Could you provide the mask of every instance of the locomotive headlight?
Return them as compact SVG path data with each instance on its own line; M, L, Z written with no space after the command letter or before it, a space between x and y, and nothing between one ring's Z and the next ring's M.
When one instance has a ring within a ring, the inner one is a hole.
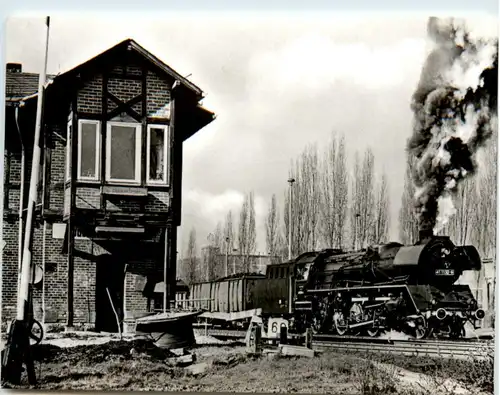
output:
M432 305L436 305L438 303L436 299L432 299L431 303Z
M479 310L476 310L475 315L477 319L483 319L485 316L485 311L481 309L477 309Z
M442 320L446 318L447 314L446 310L442 308L439 308L436 312L436 317L440 320Z

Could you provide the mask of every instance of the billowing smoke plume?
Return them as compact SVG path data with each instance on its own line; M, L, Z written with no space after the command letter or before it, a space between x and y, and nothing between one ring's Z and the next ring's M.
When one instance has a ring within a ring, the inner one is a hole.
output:
M498 52L498 40L473 40L463 26L459 26L452 20L441 20L437 18L430 18L428 24L428 33L435 45L424 65L418 86L412 98L412 109L414 113L414 125L413 134L408 143L408 153L417 160L413 177L417 190L415 198L420 230L438 232L455 211L452 198L461 180L474 173L476 169L475 154L480 146L484 144L493 133L492 117L497 117Z

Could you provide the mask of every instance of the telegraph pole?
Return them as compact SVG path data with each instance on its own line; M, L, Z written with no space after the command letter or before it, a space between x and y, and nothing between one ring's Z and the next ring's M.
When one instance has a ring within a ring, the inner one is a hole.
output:
M17 315L11 326L5 352L5 357L2 362L4 367L4 377L14 384L20 383L23 361L27 369L29 383L36 384L36 378L33 360L30 353L29 337L31 330L31 319L30 315L31 309L30 284L33 276L32 255L32 246L34 219L38 196L39 173L41 154L40 140L42 125L42 116L45 86L46 82L49 37L50 17L46 17L46 23L47 27L43 69L39 76L39 82L36 119L29 196L25 229L24 245L22 259L20 284L18 292Z
M290 178L289 177L288 182L290 184L289 193L289 232L288 259L291 260L292 258L292 186L296 179Z

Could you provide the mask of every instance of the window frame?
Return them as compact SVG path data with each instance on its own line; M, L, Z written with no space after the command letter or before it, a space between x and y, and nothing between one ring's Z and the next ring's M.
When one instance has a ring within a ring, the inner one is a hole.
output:
M150 185L158 185L169 186L169 161L170 157L169 153L170 141L170 132L169 125L159 124L148 124L146 134L146 183ZM163 129L164 133L164 172L165 176L163 181L154 180L150 179L150 165L151 149L150 145L151 137L151 129Z
M73 120L70 118L67 123L67 127L66 132L67 132L66 145L66 150L65 155L66 159L65 170L65 181L71 181L72 176L71 171L72 166L71 162L72 156L72 141L74 137L73 136Z
M78 181L95 181L93 182L100 181L100 169L101 163L100 159L101 153L101 123L99 120L85 119L78 119L78 136L77 159L77 175L76 177ZM83 124L91 124L96 125L96 139L95 143L96 153L94 168L95 168L95 176L82 176L81 174L82 145L82 128Z
M142 124L130 122L108 121L106 127L106 153L105 160L106 164L105 179L107 183L132 184L141 184L141 178L142 140ZM122 127L128 127L135 128L135 147L136 151L135 160L135 180L126 179L111 178L111 146L112 128L113 126Z

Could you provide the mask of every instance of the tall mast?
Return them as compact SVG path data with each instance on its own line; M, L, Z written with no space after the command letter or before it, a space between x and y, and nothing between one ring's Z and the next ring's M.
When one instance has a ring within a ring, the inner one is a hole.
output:
M26 320L28 312L29 286L32 274L32 244L34 216L38 198L38 189L40 168L41 150L40 144L41 138L43 104L47 70L47 65L49 38L50 17L46 17L46 24L47 28L46 35L46 40L43 69L39 76L39 81L36 120L31 174L25 231L24 244L22 260L20 288L18 293L17 320Z

